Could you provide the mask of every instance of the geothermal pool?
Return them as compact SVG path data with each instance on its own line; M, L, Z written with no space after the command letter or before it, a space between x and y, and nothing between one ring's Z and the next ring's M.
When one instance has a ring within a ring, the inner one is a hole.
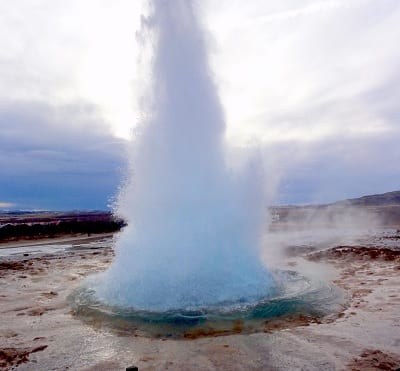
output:
M85 284L70 298L76 312L87 318L93 317L125 329L137 329L145 334L178 337L194 330L205 331L212 327L216 332L258 331L266 319L299 314L318 317L336 311L339 293L334 288L295 273L268 268L261 258L265 228L268 224L266 186L262 161L255 148L247 148L236 163L228 156L232 149L226 144L224 114L208 63L207 47L194 2L154 0L143 28L143 43L151 45L151 77L149 86L143 97L143 120L132 141L128 154L131 164L114 210L127 221L128 225L117 238L115 244L115 259L107 270L87 279Z
M97 296L95 290L82 286L69 297L69 301L76 315L85 321L100 324L113 330L123 332L128 335L136 335L161 338L188 338L202 336L214 336L241 333L264 332L273 321L283 319L289 321L301 317L309 322L313 322L330 315L334 316L345 308L345 298L342 291L333 285L314 279L310 279L294 271L275 271L276 282L275 291L255 302L228 302L206 307L198 308L178 309L158 312L154 311L138 310L133 308L112 306L100 301Z

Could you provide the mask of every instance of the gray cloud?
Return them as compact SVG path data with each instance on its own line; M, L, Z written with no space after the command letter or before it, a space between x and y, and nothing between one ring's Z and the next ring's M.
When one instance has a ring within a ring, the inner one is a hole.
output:
M217 2L208 0L200 5L214 37L215 71L226 112L228 128L238 129L237 139L254 135L265 141L270 187L279 184L277 201L290 203L299 202L327 201L400 188L399 144L400 49L395 46L400 34L400 3L396 0L336 0L328 1L306 0L283 0L279 2L224 0ZM126 71L135 69L134 63L121 67L119 63L133 46L135 36L126 36L132 29L115 27L124 12L131 14L125 22L139 16L129 11L132 2L123 0L111 3L103 0L40 1L16 0L11 3L0 0L0 201L0 208L14 202L18 206L50 208L103 208L111 196L116 193L125 165L123 142L113 138L102 117L117 119L107 115L110 93L120 104L115 111L131 103L128 90L118 90L119 85L110 85L120 68L124 72L119 78L126 82ZM86 87L95 81L106 94L101 99L92 91L88 93ZM110 20L110 32L100 33L105 20ZM93 105L72 101L82 99L97 103L101 111ZM105 59L108 64L97 70L96 66ZM111 49L111 45L119 43L122 48ZM140 85L131 86L134 94ZM88 66L81 71L82 62Z
M400 189L400 129L378 135L374 134L362 137L342 136L331 137L324 140L312 142L284 142L271 144L265 148L265 157L269 159L268 176L273 179L278 178L278 183L275 202L284 204L305 203L325 203L363 195L386 192Z
M116 192L123 173L124 161L124 142L115 138L109 133L108 128L102 121L94 106L82 104L76 104L65 106L52 106L41 103L16 102L0 105L0 201L15 203L17 207L62 209L85 208L105 208L110 199Z

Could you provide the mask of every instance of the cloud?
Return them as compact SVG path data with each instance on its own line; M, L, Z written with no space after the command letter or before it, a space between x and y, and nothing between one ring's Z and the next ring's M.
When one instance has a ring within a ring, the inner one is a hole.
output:
M15 204L8 202L0 202L0 209L9 209L15 207Z
M385 102L397 111L395 89L398 85L400 50L393 46L400 35L398 24L400 20L400 4L394 0L379 2L368 0L330 1L294 1L286 0L278 3L256 1L245 3L237 1L231 2L208 2L209 10L205 12L207 23L216 39L212 59L227 117L230 137L238 141L245 136L256 136L266 141L288 140L288 134L295 140L317 140L351 130L361 135L378 127L385 128L387 123L382 122L378 108ZM388 94L372 101L367 97L380 89Z
M264 155L268 164L267 169L267 176L278 184L276 188L275 202L283 204L310 203L326 203L368 194L373 194L399 190L400 166L400 128L399 130L378 134L372 134L361 137L355 136L336 136L313 142L295 141L287 141L267 144L264 150Z
M306 202L337 199L398 188L400 176L398 146L399 141L400 49L395 47L400 36L400 3L396 0L283 0L278 2L229 0L207 1L198 3L198 11L210 33L207 37L212 69L225 112L228 141L241 145L256 137L266 149L272 184L280 184L279 202ZM127 133L127 128L139 121L140 113L134 103L140 89L136 65L137 47L134 34L139 25L141 2L95 0L62 2L47 0L36 1L16 0L11 7L6 1L0 1L0 193L1 201L36 207L64 207L69 202L72 207L103 207L110 196L116 192L121 174L117 169L124 166L123 145L111 135ZM31 202L36 197L40 200L37 205ZM60 193L69 200L63 202Z
M91 105L79 103L62 106L57 106L33 102L11 102L0 105L0 197L22 208L77 209L81 208L98 209L104 208L116 192L123 174L124 162L124 142L115 138L110 134L108 126L102 121L100 113Z
M67 2L47 0L40 0L34 3L24 0L17 0L11 5L5 1L0 1L0 88L0 101L5 100L41 101L54 105L68 104L72 101L83 100L101 107L102 114L113 128L113 132L128 134L128 129L137 121L137 112L133 111L133 92L136 88L135 79L135 63L137 55L137 47L135 41L135 32L139 25L141 1L117 0L112 2L101 0L71 0Z
M277 203L294 203L327 202L344 198L399 189L400 180L400 144L398 98L400 94L400 50L394 46L400 35L400 3L394 0L379 2L370 0L326 1L297 1L285 0L278 2L249 2L233 1L209 2L204 18L214 37L212 60L228 122L228 135L235 143L241 143L246 138L254 138L263 143L268 170L268 181L277 186Z

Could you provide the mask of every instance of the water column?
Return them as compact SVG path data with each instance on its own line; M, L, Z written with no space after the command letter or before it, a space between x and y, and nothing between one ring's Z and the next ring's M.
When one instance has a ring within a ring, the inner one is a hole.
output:
M250 160L239 170L232 170L226 164L225 122L223 112L209 66L204 33L197 17L194 2L186 0L152 0L151 13L144 21L142 33L147 42L153 45L151 85L142 100L143 120L132 143L129 155L130 170L119 197L117 211L129 224L116 241L116 258L109 270L99 277L96 291L101 300L114 305L150 311L163 311L182 308L199 308L236 302L252 302L266 296L273 285L272 280L259 258L259 251L265 219L262 164L256 159Z

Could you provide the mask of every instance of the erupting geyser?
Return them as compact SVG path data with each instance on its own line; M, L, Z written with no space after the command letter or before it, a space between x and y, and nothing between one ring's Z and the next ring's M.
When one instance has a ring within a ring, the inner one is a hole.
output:
M112 305L156 312L180 309L188 310L230 304L255 302L267 296L272 289L274 283L259 258L259 250L265 222L262 170L258 161L249 161L241 171L233 171L226 165L224 137L225 126L221 107L208 65L204 36L195 14L193 2L188 0L153 0L152 15L145 20L146 34L154 43L151 90L144 99L144 120L132 145L130 156L132 174L119 195L118 212L127 219L128 225L116 242L116 258L109 270L96 279L95 289L98 300Z

